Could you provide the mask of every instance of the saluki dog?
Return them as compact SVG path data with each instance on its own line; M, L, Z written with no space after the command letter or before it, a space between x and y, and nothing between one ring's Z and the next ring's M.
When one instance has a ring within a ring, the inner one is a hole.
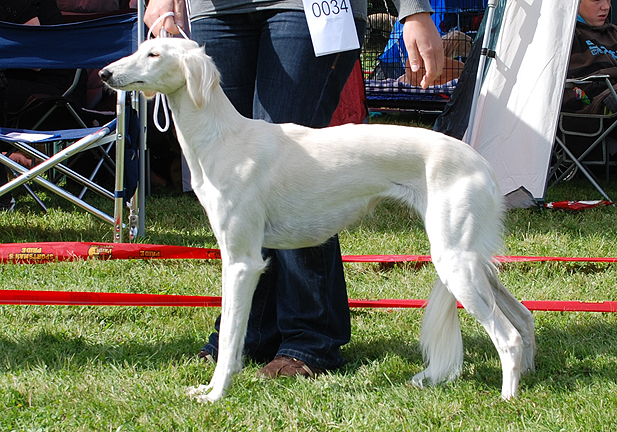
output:
M503 199L489 164L464 142L427 129L389 125L346 125L318 130L291 124L274 124L242 117L224 94L219 82L220 76L211 58L192 40L158 38L144 42L135 53L103 68L99 75L112 89L141 91L149 97L158 92L168 95L179 142L190 169L193 189L205 210L221 251L223 268L221 324L218 360L210 384L197 386L189 393L200 401L214 401L223 397L235 374L241 370L243 347L252 296L267 263L262 257L262 248L293 249L319 245L367 213L384 198L401 201L421 215L430 244L430 250L438 278L427 304L420 341L427 368L412 378L414 385L433 384L456 378L462 370L463 350L456 300L484 326L499 354L503 373L502 398L516 397L521 372L534 368L535 341L533 316L499 281L492 257L502 246Z

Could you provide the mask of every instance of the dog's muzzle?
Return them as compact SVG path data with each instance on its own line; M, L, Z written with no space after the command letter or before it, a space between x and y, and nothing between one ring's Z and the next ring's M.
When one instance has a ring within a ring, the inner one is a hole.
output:
M103 68L103 69L99 71L99 76L103 82L107 82L112 76L113 74L109 69L105 68Z

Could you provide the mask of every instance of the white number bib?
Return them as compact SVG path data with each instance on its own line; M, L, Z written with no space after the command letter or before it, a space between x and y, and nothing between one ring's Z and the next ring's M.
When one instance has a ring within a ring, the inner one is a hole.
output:
M316 56L321 56L338 52L359 49L359 42L351 8L348 4L348 0L303 0L305 13L307 20L312 41Z

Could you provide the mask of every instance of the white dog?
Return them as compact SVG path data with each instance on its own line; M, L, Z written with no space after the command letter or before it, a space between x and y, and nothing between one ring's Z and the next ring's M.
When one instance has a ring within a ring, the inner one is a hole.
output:
M292 124L274 124L242 117L234 108L219 86L219 74L212 61L196 43L187 40L158 38L144 42L136 53L111 64L99 73L110 87L122 90L139 90L150 96L160 91L168 96L180 145L190 167L193 189L205 209L221 250L223 267L222 313L218 361L210 384L196 387L191 393L200 401L214 401L224 396L235 374L241 370L243 346L253 291L267 264L262 258L261 248L289 249L319 245L364 215L383 199L396 199L417 211L422 218L431 244L431 255L439 278L430 297L424 318L421 342L427 368L413 377L413 383L421 387L425 381L432 384L456 378L462 369L463 351L456 304L457 299L485 328L497 349L503 369L502 398L516 397L521 372L532 368L535 350L533 315L499 282L491 255L501 247L502 198L489 164L464 142L430 130L392 125L350 125L321 129L312 129Z

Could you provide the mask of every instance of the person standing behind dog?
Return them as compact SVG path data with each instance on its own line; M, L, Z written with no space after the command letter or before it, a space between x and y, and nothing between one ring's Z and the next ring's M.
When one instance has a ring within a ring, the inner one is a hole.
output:
M165 18L161 23L169 34L179 34L177 26L185 26L186 6L190 6L191 38L205 47L206 53L212 57L221 74L223 90L240 113L246 117L277 123L293 123L316 128L328 126L339 101L342 89L360 53L359 49L315 57L302 0L228 0L221 2L210 0L191 0L188 5L182 0L150 0L145 13L145 23L151 27L165 13L174 12L174 17ZM349 308L338 236L334 236L322 246L293 250L263 250L263 257L270 260L268 268L261 278L254 294L245 342L245 353L255 361L268 363L258 373L269 378L300 375L310 377L342 365L344 361L339 348L349 342L351 334ZM432 11L428 0L401 0L398 6L400 19L404 24L404 38L412 67L416 70L424 65L426 72L421 84L425 88L441 75L443 64L442 41L430 15ZM352 8L358 37L362 42L366 25L367 0L349 0L346 4ZM217 356L219 318L215 324L215 331L199 355L208 358ZM161 26L157 23L152 33L159 34Z

